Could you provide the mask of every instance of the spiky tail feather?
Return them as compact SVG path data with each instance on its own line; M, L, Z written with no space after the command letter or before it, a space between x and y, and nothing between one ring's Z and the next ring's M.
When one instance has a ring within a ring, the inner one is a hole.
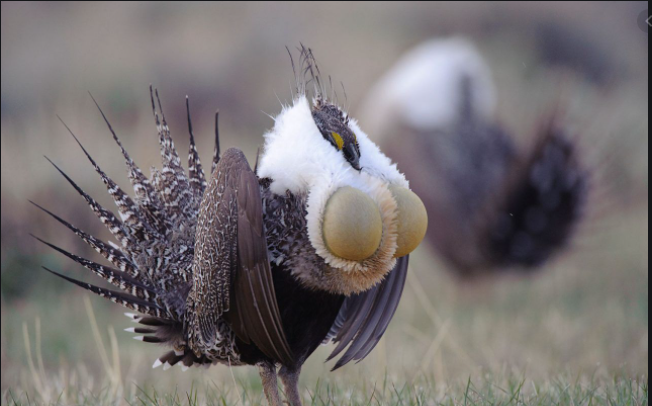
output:
M195 354L186 349L183 334L183 317L187 295L190 289L191 267L193 257L196 219L206 185L206 178L196 149L190 116L189 101L186 97L190 143L188 159L189 169L187 175L181 164L162 109L158 92L150 87L150 98L159 140L163 166L161 170L154 170L150 179L145 176L129 155L96 100L91 96L122 154L127 166L129 179L134 189L134 198L125 193L100 167L66 124L62 122L80 147L103 182L118 208L119 217L103 207L84 191L49 158L45 157L84 199L95 214L117 240L118 244L104 242L81 230L38 204L31 202L74 233L112 264L114 268L85 259L37 237L39 241L85 267L121 290L107 289L66 276L47 268L49 272L89 291L142 314L128 314L132 320L146 326L127 330L144 335L135 338L145 342L166 344L174 349L158 359L154 366L163 365L165 369L179 363L185 368L194 365L208 365L212 362L203 354ZM215 146L212 168L219 162L219 136L216 113L215 130Z
M208 366L214 363L203 354L199 356L186 348L183 339L180 334L182 328L178 323L155 317L143 316L131 313L125 313L126 316L134 322L146 327L133 327L127 328L124 330L131 333L140 334L134 337L134 339L145 342L152 343L165 343L172 346L173 350L165 353L160 357L156 359L152 366L154 369L162 365L164 370L179 363L184 371L192 366Z

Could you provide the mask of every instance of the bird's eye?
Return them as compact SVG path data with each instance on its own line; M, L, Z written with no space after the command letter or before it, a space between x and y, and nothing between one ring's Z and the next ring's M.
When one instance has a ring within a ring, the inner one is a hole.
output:
M331 136L335 143L338 150L342 150L344 143L344 141L340 134L339 134L335 132L331 132Z

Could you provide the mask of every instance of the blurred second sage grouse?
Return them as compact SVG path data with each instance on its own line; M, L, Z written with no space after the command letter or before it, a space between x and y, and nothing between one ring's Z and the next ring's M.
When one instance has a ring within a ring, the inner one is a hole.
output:
M495 92L489 69L475 48L463 38L427 41L406 54L390 69L369 94L361 116L366 127L390 158L396 161L410 180L412 189L423 199L431 219L426 240L446 261L454 272L465 279L512 269L524 271L534 270L566 246L583 213L587 194L588 174L579 160L577 146L552 119L540 127L537 139L526 148L519 149L511 135L494 118Z
M242 151L233 148L220 155L216 121L216 141L210 177L206 179L195 146L189 114L190 147L188 173L183 169L158 100L158 113L152 91L152 104L160 142L163 168L145 177L108 125L125 159L135 194L133 198L119 188L83 149L117 205L119 218L98 204L57 167L118 241L118 245L101 241L45 210L106 258L114 267L105 266L71 254L49 243L45 243L121 289L111 290L88 284L54 272L58 276L137 312L128 316L141 325L127 330L141 334L138 340L166 345L170 350L155 361L154 367L180 365L184 368L214 364L258 366L269 405L281 406L277 385L277 367L291 405L301 405L297 383L302 364L319 344L333 340L337 345L329 359L346 350L333 368L364 358L382 337L399 303L406 277L409 254L425 236L427 219L424 206L398 170L351 118L328 98L311 51L302 47L295 77L297 85L293 103L276 116L274 128L264 135L265 145L259 164L252 172ZM306 87L314 88L313 100L309 101Z

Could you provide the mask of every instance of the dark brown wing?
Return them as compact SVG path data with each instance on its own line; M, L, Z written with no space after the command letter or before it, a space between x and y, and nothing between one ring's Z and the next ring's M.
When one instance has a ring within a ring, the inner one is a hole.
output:
M331 360L335 357L350 344L346 352L337 362L333 369L337 369L352 360L360 361L369 354L381 338L390 322L398 306L406 280L409 256L405 256L398 259L395 267L381 283L368 291L348 297L344 302L325 341L331 340L338 344L327 360Z
M248 171L240 174L237 199L238 203L238 243L238 270L234 282L234 295L231 311L226 315L230 321L235 332L244 341L253 341L265 354L282 363L289 364L292 360L291 352L285 336L276 299L268 256L262 213L262 202L257 177L248 167Z
M251 170L243 153L236 149L228 149L216 167L202 201L197 228L193 266L193 286L189 296L186 314L189 327L189 340L194 350L207 350L217 343L217 323L220 318L228 322L237 336L247 343L253 342L265 355L283 364L291 364L292 356L284 332L273 286L262 216L262 201L256 176Z

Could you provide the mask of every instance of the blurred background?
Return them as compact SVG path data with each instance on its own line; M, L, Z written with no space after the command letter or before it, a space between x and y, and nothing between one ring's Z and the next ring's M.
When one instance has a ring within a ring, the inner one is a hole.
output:
M425 40L461 35L474 43L492 70L498 98L497 119L522 141L532 137L537 121L553 107L562 104L570 131L584 140L582 153L604 173L590 203L592 210L567 250L534 276L508 276L462 284L446 270L446 264L425 246L414 254L405 295L386 337L365 362L331 374L323 361L329 349L319 349L306 365L301 384L312 389L321 382L346 385L355 393L370 394L375 383L390 380L398 385L429 385L437 396L446 396L446 387L492 375L519 376L536 383L553 382L558 373L574 377L648 377L648 36L637 20L648 2L574 3L260 3L2 3L1 219L2 311L1 351L3 404L9 392L43 401L84 393L104 393L107 387L128 398L143 389L186 392L194 385L213 385L233 394L233 378L256 387L257 370L220 367L183 373L176 368L166 372L149 368L161 349L134 341L123 329L131 326L119 307L83 292L39 269L43 265L91 281L83 268L32 239L30 233L97 261L100 257L62 226L29 204L31 199L96 236L110 237L82 200L42 156L47 155L106 208L114 206L103 185L56 115L63 119L106 172L125 190L131 190L121 156L88 93L94 95L132 157L143 169L160 164L157 135L149 104L148 85L158 87L177 148L184 156L188 146L184 96L189 95L199 153L206 163L212 154L213 113L219 108L222 148L240 147L252 162L273 117L291 98L292 73L285 45L292 49L301 42L312 48L322 71L345 84L349 113L355 118L371 88L402 54Z

